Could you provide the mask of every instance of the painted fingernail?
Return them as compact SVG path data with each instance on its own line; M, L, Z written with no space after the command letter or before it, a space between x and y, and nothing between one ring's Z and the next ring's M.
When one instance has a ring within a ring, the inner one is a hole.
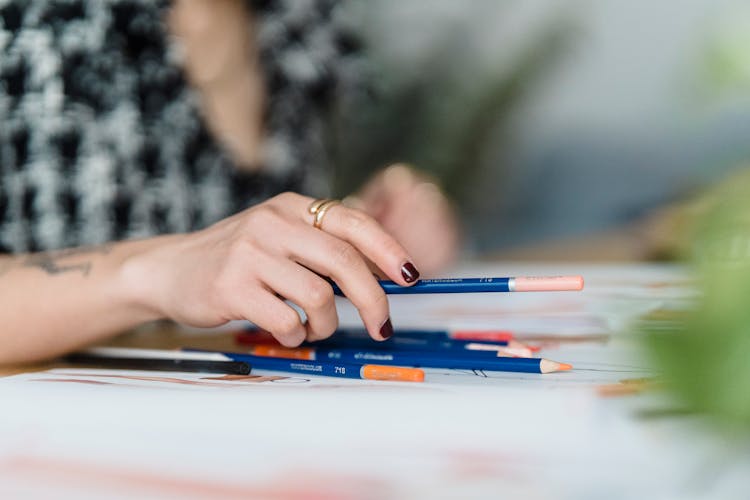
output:
M381 336L385 339L386 339L390 338L393 334L394 332L390 317L389 317L381 327L379 332Z
M415 281L419 278L420 274L415 267L411 262L407 262L402 265L401 272L402 276L407 283L411 283Z

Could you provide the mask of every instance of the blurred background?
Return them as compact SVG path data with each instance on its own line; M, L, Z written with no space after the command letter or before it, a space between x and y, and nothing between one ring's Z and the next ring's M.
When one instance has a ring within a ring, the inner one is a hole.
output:
M343 103L333 124L337 194L349 193L380 165L405 160L435 175L458 204L465 221L470 248L479 254L588 234L631 223L659 206L691 196L750 161L750 4L734 0L591 1L497 0L452 1L448 0L361 0L348 3L344 13L366 41L375 82L368 95Z

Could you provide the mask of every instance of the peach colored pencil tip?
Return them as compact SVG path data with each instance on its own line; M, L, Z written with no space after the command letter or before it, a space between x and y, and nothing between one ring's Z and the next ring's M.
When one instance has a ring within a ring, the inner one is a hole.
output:
M514 291L519 292L562 291L581 291L584 287L584 281L582 276L551 276L547 277L518 277L514 278Z
M545 359L541 359L539 367L541 373L552 373L554 372L571 370L573 368L572 365L565 363L561 363Z

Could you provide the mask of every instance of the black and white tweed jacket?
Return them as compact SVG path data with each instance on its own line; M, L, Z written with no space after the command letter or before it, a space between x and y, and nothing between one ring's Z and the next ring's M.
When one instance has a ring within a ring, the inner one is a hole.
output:
M186 83L174 48L170 44L164 23L166 0L0 0L0 253L43 250L165 233L188 231L205 226L251 204L287 189L324 195L326 158L322 140L322 115L344 83L358 81L357 45L343 24L337 0L247 0L259 26L259 43L269 96L266 113L267 151L262 173L239 173L211 136L200 116L196 96Z

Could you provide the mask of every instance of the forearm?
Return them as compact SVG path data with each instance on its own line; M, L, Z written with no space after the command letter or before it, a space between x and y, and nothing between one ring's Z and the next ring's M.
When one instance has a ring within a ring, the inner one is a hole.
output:
M393 335L387 299L367 263L374 263L387 277L404 287L414 283L419 275L406 250L372 218L362 212L335 204L321 227L312 227L309 209L314 199L286 192L199 231L95 248L18 256L0 261L0 363L31 361L64 353L147 321L163 318L198 327L214 327L232 320L247 320L272 333L284 346L295 347L305 340L320 340L333 334L338 323L333 289L324 276L334 280L357 309L370 336L381 341ZM304 309L308 321L302 322L299 314L284 299Z
M147 321L158 319L159 315L139 299L139 288L147 284L135 283L133 275L128 275L126 263L134 256L155 245L164 237L102 246L14 256L0 256L0 359L0 363L23 362L48 358L102 339Z

